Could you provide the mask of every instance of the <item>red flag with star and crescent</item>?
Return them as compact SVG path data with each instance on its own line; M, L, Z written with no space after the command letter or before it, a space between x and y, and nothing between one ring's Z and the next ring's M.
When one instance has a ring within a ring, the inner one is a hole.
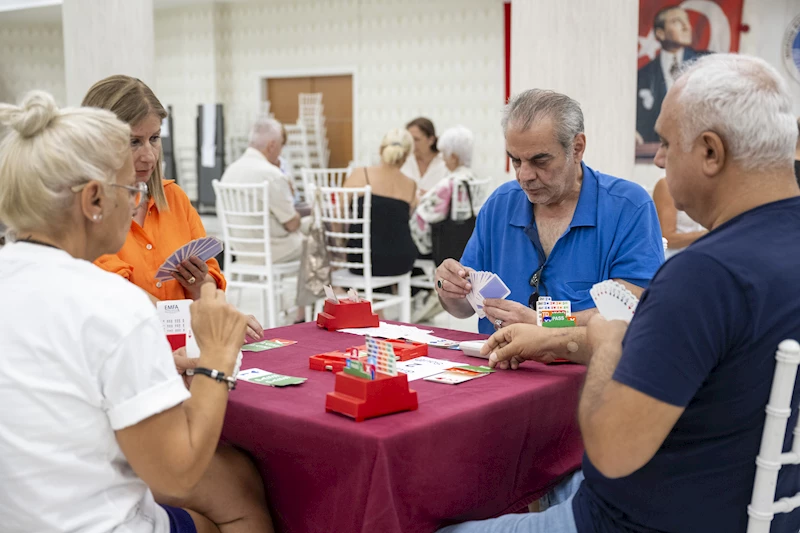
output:
M682 7L688 14L693 34L692 47L696 50L707 50L713 52L738 52L743 4L744 0L687 0L681 3L669 0L640 0L638 47L638 69L655 58L660 49L660 44L654 34L654 18L661 9L673 6Z
M680 3L673 0L640 0L639 20L637 82L636 159L642 161L650 161L658 149L659 139L654 129L664 99L668 90L680 74L680 66L709 53L738 52L743 0L686 0ZM662 11L659 30L655 28L655 18Z

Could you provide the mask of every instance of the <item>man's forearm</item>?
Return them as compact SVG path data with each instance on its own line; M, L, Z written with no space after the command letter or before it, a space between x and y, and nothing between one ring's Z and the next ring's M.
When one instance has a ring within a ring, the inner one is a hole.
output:
M474 310L466 299L444 298L438 295L440 303L445 310L446 311L453 316L461 319L468 318L474 314Z
M555 328L547 330L553 333L540 348L544 351L549 351L555 354L557 358L565 359L579 364L588 365L592 355L592 352L587 341L587 328L579 326L570 328Z
M621 346L615 346L603 345L591 355L586 379L579 403L579 422L584 438L591 438L592 432L592 416L603 404L604 390L611 380L618 364L622 353Z

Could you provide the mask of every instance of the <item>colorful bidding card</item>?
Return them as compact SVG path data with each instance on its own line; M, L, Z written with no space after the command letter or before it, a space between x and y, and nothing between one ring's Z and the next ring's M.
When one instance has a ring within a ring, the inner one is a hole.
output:
M261 352L294 344L298 341L281 339L266 339L264 340L244 345L241 349L242 351L253 352Z
M453 385L486 376L494 371L487 367L465 366L448 369L435 375L424 378L423 380Z
M274 387L282 387L294 385L299 385L307 381L307 378L301 378L281 375L272 373L261 369L253 368L244 370L239 373L237 379L242 381Z

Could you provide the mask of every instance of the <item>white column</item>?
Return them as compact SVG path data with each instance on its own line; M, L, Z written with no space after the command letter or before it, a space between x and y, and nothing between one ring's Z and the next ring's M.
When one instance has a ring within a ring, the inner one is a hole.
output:
M147 84L152 85L154 81L154 45L153 0L64 0L62 8L67 104L79 105L88 89L97 81L113 74L123 74L139 78Z
M533 88L550 89L567 95L580 102L585 118L585 131L587 138L586 163L597 170L623 178L632 179L634 169L638 18L638 0L529 0L512 0L511 61L511 95Z

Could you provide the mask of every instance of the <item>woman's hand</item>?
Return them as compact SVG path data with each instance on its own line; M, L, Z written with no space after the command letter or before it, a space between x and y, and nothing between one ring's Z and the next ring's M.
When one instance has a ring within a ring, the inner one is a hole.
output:
M263 335L264 331L262 326L257 320L255 316L249 314L247 322L247 328L246 332L245 343L256 342L262 340Z
M186 259L177 265L177 271L171 274L184 288L190 299L197 300L200 296L200 287L205 281L208 275L208 265L195 255Z
M198 358L191 358L187 357L185 346L173 352L174 363L178 372L182 377L187 388L189 388L193 377L186 374L187 369L195 369L198 365Z

